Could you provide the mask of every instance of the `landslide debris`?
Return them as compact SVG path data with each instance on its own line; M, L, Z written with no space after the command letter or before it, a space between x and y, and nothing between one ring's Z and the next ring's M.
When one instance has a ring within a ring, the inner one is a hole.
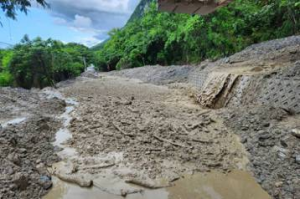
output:
M69 141L69 147L76 148L80 158L71 160L77 166L79 175L91 174L95 177L110 169L119 178L128 179L132 182L150 182L165 179L171 182L187 173L211 171L212 169L226 172L235 169L246 169L247 158L242 146L235 135L226 129L223 123L214 115L200 108L193 103L193 99L184 96L165 87L148 84L142 84L138 81L115 77L105 76L97 80L82 83L78 82L67 88L61 90L68 97L76 98L81 105L77 108L69 128L74 137ZM102 154L121 154L119 159L112 158L107 164L112 166L105 170L96 167L102 162L97 161L97 157ZM156 183L155 187L163 186Z
M300 118L299 119L300 107L300 36L294 36L253 45L240 52L229 57L218 60L214 62L208 60L203 62L198 66L193 67L185 75L188 79L183 79L181 82L185 83L184 89L191 87L198 102L203 107L210 108L210 114L214 113L221 121L223 120L227 129L239 136L249 155L249 168L253 173L257 180L268 193L277 199L296 198L300 197L299 181L300 179L299 151L300 141L298 137ZM121 76L132 77L137 73L137 78L150 83L152 79L156 79L161 84L167 83L164 76L159 74L167 74L168 70L173 70L157 66L159 73L151 72L156 69L144 68L139 68L120 72ZM152 74L151 78L146 78L141 74L147 74L148 70ZM167 84L171 89L175 86Z
M49 99L42 93L38 91L30 91L22 89L0 88L0 122L4 123L15 118L24 117L21 123L8 124L4 127L0 126L0 199L17 198L40 198L48 192L52 185L51 179L51 175L47 172L47 168L59 160L52 145L55 135L61 124L55 117L63 112L66 104L61 100L54 98Z
M16 126L11 126L0 130L0 171L1 175L0 184L0 198L39 198L44 195L52 187L51 176L47 171L47 168L59 160L58 156L54 153L54 149L51 143L54 137L54 133L58 130L59 122L52 119L52 118L40 116L32 117L26 122Z
M86 73L75 80L63 82L58 85L60 91L69 97L75 98L79 103L75 110L69 129L74 137L67 144L78 151L78 156L70 158L68 163L74 166L70 174L60 173L61 178L80 184L85 180L83 185L89 186L93 183L97 188L121 196L142 191L139 189L121 189L104 186L112 176L131 183L154 187L164 187L186 174L216 170L227 173L234 169L244 169L252 172L256 179L268 193L277 199L300 198L299 178L300 169L299 108L299 77L300 37L296 36L254 45L235 55L213 62L207 61L198 66L146 67L105 74ZM0 88L0 122L4 123L16 118L25 117L24 121L0 129L0 173L0 198L41 198L51 187L51 176L45 168L60 160L55 154L59 149L52 147L55 132L60 128L60 121L54 118L64 112L66 104L59 96L49 96L50 89L41 91L5 88ZM202 108L194 102L197 98L203 105L212 109ZM162 178L168 183L159 183Z

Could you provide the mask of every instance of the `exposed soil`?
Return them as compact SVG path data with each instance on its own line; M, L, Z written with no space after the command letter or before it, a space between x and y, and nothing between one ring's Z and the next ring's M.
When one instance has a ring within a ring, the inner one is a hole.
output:
M0 120L2 124L5 124L3 128L0 125L0 198L40 198L48 192L52 185L51 176L47 171L47 167L60 160L56 154L53 145L50 143L54 141L56 131L61 126L60 121L55 118L56 115L61 114L64 110L65 102L56 98L48 99L44 93L33 91L28 91L21 89L16 89L2 88L0 97ZM13 119L23 117L23 120Z

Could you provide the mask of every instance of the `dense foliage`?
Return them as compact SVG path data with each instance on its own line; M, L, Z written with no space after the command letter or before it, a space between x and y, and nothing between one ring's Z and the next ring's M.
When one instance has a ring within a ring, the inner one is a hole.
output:
M31 41L26 35L19 44L15 45L13 49L0 51L1 52L0 61L0 86L14 85L26 88L36 87L41 88L54 85L53 83L77 76L84 71L85 67L92 62L93 55L88 48L82 45L73 43L65 44L59 41L51 40L53 39L44 40L37 38Z
M11 50L0 50L0 86L9 86L12 82L12 76L10 72L9 71L9 63L12 57L13 53Z
M251 44L267 40L298 34L300 29L300 4L299 0L268 0L264 1L242 0L235 0L229 6L219 9L218 11L206 16L193 16L185 14L175 14L158 12L155 3L152 3L146 12L143 17L133 20L122 29L115 29L110 32L111 39L105 43L102 49L96 52L97 62L97 67L108 70L137 67L145 65L157 64L166 65L192 63L196 63L208 58L214 59L223 56L227 56L238 51Z

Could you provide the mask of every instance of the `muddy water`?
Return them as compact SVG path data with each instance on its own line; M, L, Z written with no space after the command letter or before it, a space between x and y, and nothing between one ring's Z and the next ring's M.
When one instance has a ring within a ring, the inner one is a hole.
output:
M215 172L203 174L188 175L176 182L174 186L166 189L150 190L145 190L141 193L128 195L126 198L131 199L151 199L155 198L160 199L271 199L271 197L258 185L250 174L246 172L236 170L226 175L221 173ZM118 195L110 194L96 187L89 189L81 188L75 185L63 182L56 178L54 178L54 187L50 193L43 198L46 199L79 199L83 198L96 199L100 198L111 199L121 199L122 197ZM139 188L135 186L134 188ZM123 188L127 188L127 186Z
M72 106L67 106L66 109L65 113L64 113L59 117L64 120L63 125L63 126L56 134L56 142L55 140L54 145L56 145L62 147L62 144L67 141L67 140L72 138L72 135L67 128L68 124L69 125L72 118L71 119L70 114L74 109L74 107Z
M59 152L59 156L64 159L76 155L76 150L72 148L65 146L64 143L68 140L72 138L72 135L68 128L72 119L71 115L70 115L78 104L75 100L69 98L67 99L64 98L58 94L54 93L57 94L53 96L60 96L60 99L63 99L68 105L66 108L65 112L58 118L62 120L63 120L63 124L62 128L60 128L56 134L56 138L54 143L52 144L55 146L57 146L63 148L63 151Z
M91 199L123 199L124 197L106 192L96 187L90 188L80 188L79 186L64 182L55 177L53 178L54 186L49 194L42 198L45 199L84 199L82 198ZM164 189L161 189L157 190L146 190L141 194L132 194L127 196L126 198L129 199L155 199L153 198L162 199L168 199L168 197L169 193Z
M170 194L168 198L175 199L271 199L271 197L258 185L253 177L249 173L242 171L234 171L226 175L221 173L214 172L207 174L196 174L192 176L187 176L177 182L175 186L167 189Z

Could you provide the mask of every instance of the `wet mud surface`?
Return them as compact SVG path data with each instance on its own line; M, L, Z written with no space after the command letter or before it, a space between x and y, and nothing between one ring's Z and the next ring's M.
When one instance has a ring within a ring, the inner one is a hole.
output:
M63 163L54 166L51 170L53 175L58 176L57 185L45 198L52 198L61 193L62 198L74 197L75 193L84 195L93 198L93 194L105 195L110 194L110 198L116 198L127 196L127 198L152 198L156 196L160 198L177 198L175 189L167 188L174 186L188 175L213 171L216 172L227 173L233 170L247 170L248 159L246 151L237 136L227 128L214 111L202 109L195 103L193 98L184 94L181 90L160 86L156 86L129 79L102 75L100 78L91 80L87 79L75 83L59 90L67 97L76 99L79 104L71 114L72 118L69 127L72 137L64 146L75 149L77 154L65 159ZM251 183L268 196L253 179ZM183 193L189 189L179 183ZM75 184L85 187L86 189L76 188ZM194 198L195 192L191 192L189 198ZM243 178L236 181L243 181ZM62 191L61 187L66 187ZM208 196L206 198L216 198ZM224 193L218 193L225 196Z
M0 198L40 198L47 193L52 186L51 175L46 168L61 159L55 154L55 148L52 144L55 140L55 134L61 125L61 121L56 117L64 112L65 106L65 102L60 99L46 95L43 91L29 91L22 89L1 88L0 91L0 162Z

